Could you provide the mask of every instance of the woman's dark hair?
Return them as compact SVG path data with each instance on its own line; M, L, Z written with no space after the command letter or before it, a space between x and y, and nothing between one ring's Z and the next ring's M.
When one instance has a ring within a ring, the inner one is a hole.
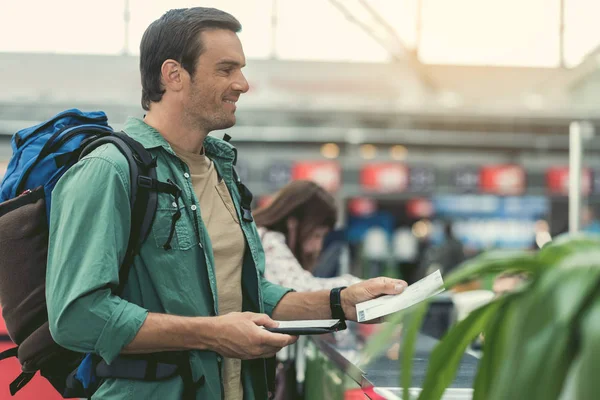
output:
M331 229L335 226L337 219L337 208L333 196L320 186L311 181L299 180L287 185L277 193L269 205L254 212L254 219L257 226L266 228L272 231L282 232L287 238L288 232L287 222L289 217L295 217L298 222L298 242L295 249L291 249L297 259L301 260L301 245L317 227L325 226Z
M161 67L165 60L170 59L178 61L193 78L197 62L204 49L200 36L201 32L208 29L226 29L238 33L241 29L241 25L235 17L223 11L212 8L194 7L196 8L175 9L167 12L148 27L143 35L140 45L140 66L142 89L142 96L141 103L144 110L149 110L151 102L160 102L165 91L161 83Z

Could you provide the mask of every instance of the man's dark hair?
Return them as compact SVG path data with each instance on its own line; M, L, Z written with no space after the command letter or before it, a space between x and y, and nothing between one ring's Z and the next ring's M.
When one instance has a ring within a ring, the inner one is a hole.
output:
M204 49L200 37L201 32L208 29L226 29L238 33L241 29L241 25L235 17L223 11L212 8L194 7L196 8L175 9L167 12L147 28L140 43L140 66L142 89L142 108L149 111L151 102L160 102L165 91L161 84L161 67L165 60L170 59L178 61L193 78L197 62Z

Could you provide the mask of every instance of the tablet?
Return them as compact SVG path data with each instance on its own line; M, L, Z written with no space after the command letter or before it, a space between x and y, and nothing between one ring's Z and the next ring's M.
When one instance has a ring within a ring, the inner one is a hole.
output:
M264 328L271 332L293 335L312 335L330 333L346 329L346 323L338 319L331 319L329 320L307 320L285 321L278 321L280 326L273 328Z

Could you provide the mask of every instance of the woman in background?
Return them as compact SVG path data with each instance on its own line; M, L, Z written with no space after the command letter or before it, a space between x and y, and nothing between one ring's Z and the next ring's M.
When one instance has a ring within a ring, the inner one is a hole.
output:
M300 291L314 291L350 285L361 280L351 275L346 275L330 278L319 278L311 274L323 247L323 239L334 228L337 218L337 209L333 196L316 183L299 180L287 185L277 193L269 205L256 211L254 217L265 252L265 277L271 282Z

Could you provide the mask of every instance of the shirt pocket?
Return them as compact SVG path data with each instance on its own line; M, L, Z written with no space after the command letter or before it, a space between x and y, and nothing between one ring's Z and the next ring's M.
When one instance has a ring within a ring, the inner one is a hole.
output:
M159 200L152 228L152 235L158 248L165 248L165 244L170 244L172 250L188 250L192 248L196 245L195 234L193 222L185 204L180 198L176 204L174 197L164 194L159 194ZM171 237L173 218L178 209L181 215L175 223L175 226Z

